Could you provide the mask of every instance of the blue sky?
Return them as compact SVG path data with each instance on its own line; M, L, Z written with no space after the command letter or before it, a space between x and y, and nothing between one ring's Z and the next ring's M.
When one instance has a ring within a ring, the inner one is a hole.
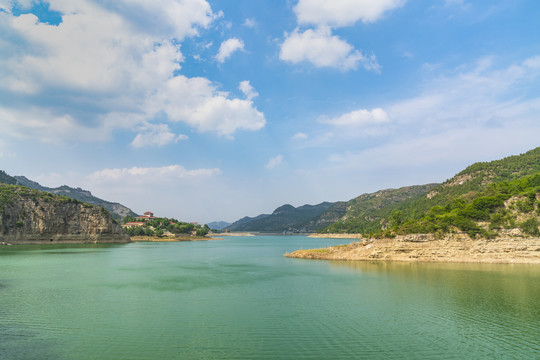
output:
M540 145L540 2L519 0L483 1L453 0L241 0L78 0L24 1L0 0L0 168L13 175L24 175L47 186L80 186L107 200L120 202L140 213L147 211L188 221L231 221L268 212L287 202L295 206L350 199L361 194L386 188L443 181L475 161L488 161L524 152Z

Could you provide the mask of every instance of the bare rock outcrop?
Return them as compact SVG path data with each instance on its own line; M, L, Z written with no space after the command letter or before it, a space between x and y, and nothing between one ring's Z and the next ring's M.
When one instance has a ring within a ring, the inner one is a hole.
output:
M19 186L0 184L0 242L14 244L72 243L125 243L131 241L118 222L114 221L109 212L101 207L91 205L75 200Z
M369 261L401 261L424 262L470 262L493 263L529 263L540 264L540 237L508 237L504 236L494 239L472 239L466 234L451 234L439 239L431 234L409 234L390 239L365 239L361 242L319 249L301 250L286 254L284 256L296 258L330 260Z

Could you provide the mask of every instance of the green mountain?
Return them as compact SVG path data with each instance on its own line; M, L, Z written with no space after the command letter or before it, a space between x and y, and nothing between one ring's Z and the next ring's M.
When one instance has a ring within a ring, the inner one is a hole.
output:
M374 193L364 194L344 203L338 203L320 216L326 219L328 226L320 230L321 233L363 233L376 232L380 230L384 227L392 212L397 209L401 209L406 207L413 202L425 196L430 191L437 187L440 184L427 184L425 185L409 186L396 189L391 189L381 190Z
M388 236L411 233L445 233L459 231L468 233L472 236L492 237L509 232L514 229L529 235L539 234L540 151L540 147L526 153L490 162L475 163L440 185L424 185L424 188L417 188L418 192L403 200L389 201L378 201L376 194L384 198L393 191L386 190L373 194L364 195L349 202L344 216L336 222L320 231L324 233L339 232L360 233L367 234L371 232Z
M238 220L226 228L231 231L252 231L273 233L275 232L280 233L285 232L289 233L308 232L312 232L319 226L317 222L322 213L332 207L333 203L326 202L316 205L304 205L297 208L289 204L284 205L278 208L271 214L262 214L254 218L246 217Z
M5 171L1 170L0 171L0 183L9 184L13 185L17 184L17 180L6 173Z
M133 217L138 216L132 210L121 204L108 201L93 196L91 192L80 188L73 188L65 185L55 188L45 187L36 182L30 180L23 176L10 177L15 180L16 184L28 187L36 190L43 191L57 195L63 196L93 205L102 206L112 214L115 219L122 219L127 216Z

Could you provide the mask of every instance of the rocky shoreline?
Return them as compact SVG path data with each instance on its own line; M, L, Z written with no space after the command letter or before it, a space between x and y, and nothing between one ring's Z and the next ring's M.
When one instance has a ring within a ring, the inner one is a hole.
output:
M359 242L320 249L300 250L285 254L286 257L308 259L359 261L398 261L421 262L460 262L483 263L517 263L540 264L540 238L522 238L503 237L495 239L471 239L467 234L459 234L449 235L439 240L430 234L400 235L393 239L369 239ZM332 238L326 235L322 237Z

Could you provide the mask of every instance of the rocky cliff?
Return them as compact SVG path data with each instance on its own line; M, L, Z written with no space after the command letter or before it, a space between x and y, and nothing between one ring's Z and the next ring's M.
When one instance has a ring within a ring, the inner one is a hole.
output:
M104 208L87 204L76 200L39 191L22 186L0 184L0 242L14 244L70 243L125 243L130 241L128 236L121 227Z
M15 179L16 183L3 181L0 177L0 182L3 182L11 184L22 185L37 190L48 192L54 194L63 196L81 201L89 204L102 206L110 212L111 212L113 217L117 219L122 219L127 216L131 216L134 217L138 215L132 211L132 210L121 204L112 202L93 196L90 191L79 188L75 188L65 185L54 188L45 187L34 181L30 180L24 176L16 176L10 178Z

